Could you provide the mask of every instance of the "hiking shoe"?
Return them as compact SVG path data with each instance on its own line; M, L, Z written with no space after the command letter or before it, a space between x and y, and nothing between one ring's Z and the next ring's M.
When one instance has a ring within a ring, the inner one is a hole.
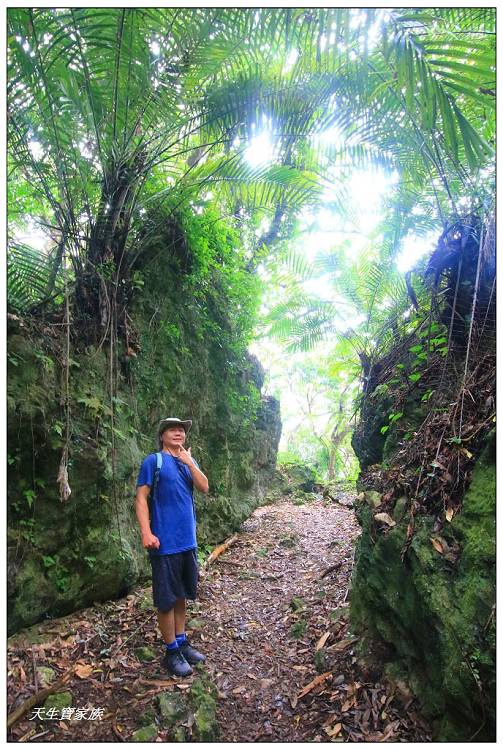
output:
M185 640L180 646L179 648L183 656L187 662L191 665L195 665L205 661L205 656L203 655L191 646L188 640Z
M179 648L171 650L167 650L161 662L162 667L168 670L172 674L178 677L188 677L193 671L189 664L180 650Z

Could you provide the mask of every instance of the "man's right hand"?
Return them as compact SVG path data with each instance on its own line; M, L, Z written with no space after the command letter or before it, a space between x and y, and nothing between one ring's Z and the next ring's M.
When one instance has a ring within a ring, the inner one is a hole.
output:
M160 542L158 538L150 532L142 535L142 544L145 549L159 549L160 545Z

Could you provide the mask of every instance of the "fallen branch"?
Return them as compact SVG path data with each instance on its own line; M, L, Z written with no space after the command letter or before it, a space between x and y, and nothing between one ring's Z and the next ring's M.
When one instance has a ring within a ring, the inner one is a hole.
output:
M342 565L344 561L340 561L330 566L320 575L319 580L323 579L325 577L330 573L334 571L339 569Z
M117 654L129 640L151 620L158 613L156 609L147 619L142 622L140 626L139 626L109 655L112 657L116 656Z
M354 643L360 639L356 637L348 639L344 639L326 648L329 651L336 651L336 652L344 650Z
M162 680L152 679L138 678L137 682L138 684L150 686L161 687L167 687L176 684L175 680L170 679Z
M125 742L125 737L123 736L118 728L117 723L117 709L113 714L112 718L111 725L114 735L118 738L120 742Z
M298 701L314 689L314 688L323 683L332 676L332 672L326 672L316 677L307 685L301 690L297 696Z
M214 549L205 562L205 567L209 566L212 563L224 552L238 539L238 535L234 535L228 539Z
M7 728L9 729L21 719L27 712L38 704L44 702L48 696L55 692L66 683L74 669L73 665L61 678L48 687L38 691L10 714L7 719Z

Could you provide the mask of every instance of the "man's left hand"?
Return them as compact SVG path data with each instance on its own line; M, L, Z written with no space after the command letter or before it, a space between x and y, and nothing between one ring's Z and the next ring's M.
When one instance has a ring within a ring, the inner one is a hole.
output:
M191 454L191 450L190 446L187 450L183 447L180 447L179 457L181 461L185 464L189 466L193 465L193 460Z

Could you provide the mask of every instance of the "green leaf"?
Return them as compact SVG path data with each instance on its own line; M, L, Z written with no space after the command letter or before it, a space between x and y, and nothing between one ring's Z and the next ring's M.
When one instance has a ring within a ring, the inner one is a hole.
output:
M34 500L37 496L34 490L24 490L23 494L27 502L30 509L32 508Z
M394 423L400 419L402 416L403 418L403 412L397 412L399 413L394 413L389 415L389 417L390 423Z
M82 403L85 407L97 412L103 409L103 405L101 401L97 397L93 396L94 397L84 397L77 399L78 403Z

